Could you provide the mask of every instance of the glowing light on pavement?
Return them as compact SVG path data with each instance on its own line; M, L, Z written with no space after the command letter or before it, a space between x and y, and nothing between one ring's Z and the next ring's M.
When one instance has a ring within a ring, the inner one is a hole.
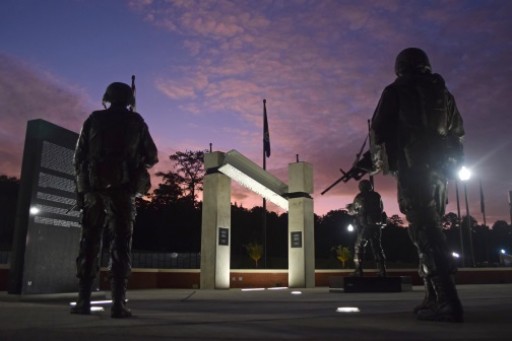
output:
M360 312L360 309L357 307L338 307L336 311L336 312L343 313L356 313Z

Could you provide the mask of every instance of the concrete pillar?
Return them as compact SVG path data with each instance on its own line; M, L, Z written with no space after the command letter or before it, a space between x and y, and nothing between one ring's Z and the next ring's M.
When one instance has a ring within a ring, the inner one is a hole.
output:
M288 239L289 259L288 286L292 288L311 288L315 287L315 260L314 237L314 221L313 200L310 194L313 194L313 170L311 164L303 162L289 164L288 174L289 184L288 188L289 192Z
M205 154L205 168L208 174L204 177L203 190L202 223L201 244L201 262L200 289L229 289L230 285L230 245L231 235L230 231L231 223L231 208L230 204L231 194L231 179L225 175L216 171L213 166L219 164L219 159L223 157L223 153L217 152Z

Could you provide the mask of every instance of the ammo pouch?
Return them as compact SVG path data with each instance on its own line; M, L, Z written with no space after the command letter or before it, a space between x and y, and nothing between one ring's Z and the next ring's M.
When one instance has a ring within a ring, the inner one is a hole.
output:
M404 152L408 167L427 165L432 168L443 170L446 175L451 177L456 171L456 167L463 163L463 152L462 145L457 137L434 135L423 135L422 137L411 140L409 144L404 148Z

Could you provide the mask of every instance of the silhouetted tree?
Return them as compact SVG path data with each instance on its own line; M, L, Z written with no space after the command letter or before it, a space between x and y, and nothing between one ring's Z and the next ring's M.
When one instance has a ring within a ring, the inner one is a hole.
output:
M452 212L448 212L442 219L443 230L444 229L446 230L459 227L460 223L458 216L454 213Z
M350 216L346 210L331 210L325 215L319 218L318 222L315 229L315 253L317 257L326 258L333 257L332 248L338 245L348 245L351 249L355 240L355 233L347 230L349 224L354 224L354 220L352 216Z
M150 196L151 198L151 205L162 208L175 203L184 196L183 191L179 184L182 179L175 173L171 171L165 173L159 172L155 175L161 176L163 180Z
M195 202L197 196L196 192L202 190L202 182L204 175L204 153L207 151L192 151L188 150L184 152L179 151L169 156L170 160L176 162L175 169L176 179L178 184L182 189L183 193L188 196Z
M19 186L19 179L0 174L0 250L11 250L13 236L15 224L17 201Z
M138 218L135 225L134 234L134 248L156 251L189 252L200 252L201 224L201 204L196 202L196 190L201 189L201 184L197 181L201 181L204 173L202 164L203 152L188 152L177 152L169 157L176 162L175 170L157 173L163 180L150 196L151 202L138 205Z
M491 229L492 235L490 239L490 246L489 250L490 256L490 261L494 263L499 263L499 253L501 249L508 250L508 252L511 252L512 244L512 226L507 223L508 222L501 220L497 220L493 225Z
M490 262L490 230L488 226L484 225L475 225L472 232L473 234L473 244L475 255L475 261L477 265L482 264L486 264Z
M387 224L389 224L393 225L397 227L403 227L404 223L403 218L398 215L394 214L396 215L393 215L387 219Z
M398 263L417 264L417 253L415 248L410 239L408 232L408 227L405 228L403 220L399 215L392 215L388 220L386 225L382 231L382 238L381 240L383 249L386 256L387 263L391 266L391 263Z
M461 222L458 217L458 215L452 212L450 212L444 215L441 222L442 224L443 232L446 238L449 249L460 254L461 254L460 237Z

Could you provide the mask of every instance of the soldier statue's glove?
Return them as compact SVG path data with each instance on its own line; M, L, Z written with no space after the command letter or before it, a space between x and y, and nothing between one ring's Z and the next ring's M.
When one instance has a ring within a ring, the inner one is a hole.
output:
M347 203L346 208L347 210L349 215L353 215L357 213L357 211L354 204L352 203L348 204Z
M96 200L96 196L94 192L88 192L84 193L84 204L87 204L92 205Z

